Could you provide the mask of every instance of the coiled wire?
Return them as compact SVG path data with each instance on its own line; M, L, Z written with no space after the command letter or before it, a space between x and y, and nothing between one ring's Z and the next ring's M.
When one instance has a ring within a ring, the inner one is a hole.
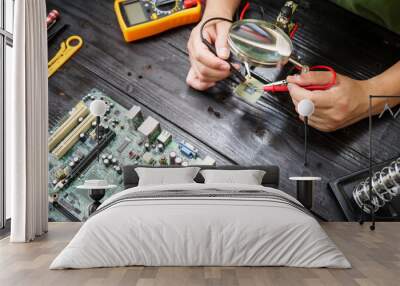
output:
M353 197L358 206L365 212L369 214L376 212L388 202L389 202L396 196L400 195L400 158L399 158L390 164L379 171L373 174L372 179L372 200L370 197L370 181L371 181L369 177L357 185L353 190Z

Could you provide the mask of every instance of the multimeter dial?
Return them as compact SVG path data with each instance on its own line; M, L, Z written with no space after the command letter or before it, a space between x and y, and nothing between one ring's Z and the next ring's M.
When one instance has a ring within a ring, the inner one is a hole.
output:
M168 15L179 10L179 5L181 2L181 0L152 0L153 6L153 8L156 14L160 16Z

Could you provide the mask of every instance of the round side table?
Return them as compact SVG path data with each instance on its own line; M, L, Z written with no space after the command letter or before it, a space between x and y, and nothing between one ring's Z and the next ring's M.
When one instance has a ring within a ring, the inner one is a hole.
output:
M107 189L115 188L117 186L113 185L109 185L106 180L86 180L84 184L84 185L77 186L78 189L85 189L89 190L89 194L90 198L94 200L94 202L88 206L88 214L89 216L97 210L97 209L101 204L100 200L103 198Z
M321 177L290 177L289 179L293 181L296 181L297 189L297 194L296 196L298 200L299 201L309 210L311 210L313 202L313 198L314 182L317 181L321 181Z

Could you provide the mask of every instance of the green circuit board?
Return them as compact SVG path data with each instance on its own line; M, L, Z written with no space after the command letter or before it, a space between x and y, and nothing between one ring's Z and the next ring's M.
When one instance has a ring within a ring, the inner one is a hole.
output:
M108 132L113 135L100 152L96 152L96 156L89 157L97 146L95 121L91 122L89 129L81 133L82 138L72 145L65 154L56 156L55 151L59 146L53 148L49 152L49 220L54 221L77 220L84 221L88 216L88 207L93 201L88 194L88 190L77 189L77 186L84 184L85 180L92 179L106 179L109 184L114 184L118 187L107 191L103 200L114 194L123 190L123 177L122 170L124 165L171 165L170 157L171 151L176 153L176 162L183 165L206 165L215 164L214 160L208 156L203 156L189 143L178 139L160 126L158 133L171 134L170 139L160 147L160 141L153 139L151 140L142 133L139 128L132 127L131 119L127 118L128 110L97 89L92 89L89 94L83 97L82 101L89 110L92 100L101 99L109 106L107 115L101 120L101 127ZM68 179L73 173L80 161L91 158L77 176ZM50 136L60 128L74 112L74 109L50 131ZM79 125L71 129L70 133L74 132ZM84 122L84 118L79 118L79 122ZM142 121L146 121L147 117L143 116ZM195 149L195 153L187 152ZM152 123L157 122L156 120L152 118ZM63 140L58 145L65 144ZM91 115L86 114L86 118Z
M240 97L244 100L252 104L255 104L261 97L264 93L263 88L264 85L258 80L255 78L251 77L246 79L246 81L237 85L235 89L234 90L234 94L235 94Z

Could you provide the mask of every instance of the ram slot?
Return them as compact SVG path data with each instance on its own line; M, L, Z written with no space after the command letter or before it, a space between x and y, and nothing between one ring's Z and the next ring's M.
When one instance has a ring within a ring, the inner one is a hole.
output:
M59 159L63 157L74 145L78 142L80 133L83 133L87 131L92 125L92 124L95 120L95 116L91 114L89 114L68 136L62 141L52 153Z
M96 160L96 156L101 153L104 148L108 145L115 136L116 135L113 131L109 130L102 138L97 146L91 150L89 154L88 154L71 170L71 174L66 177L62 186L64 188L67 186L78 176L94 161L92 160Z
M69 133L74 128L78 125L80 116L81 117L85 117L89 114L89 110L88 107L83 103L85 102L80 101L75 107L72 113L68 118L50 137L48 141L48 145L49 151L52 151Z

